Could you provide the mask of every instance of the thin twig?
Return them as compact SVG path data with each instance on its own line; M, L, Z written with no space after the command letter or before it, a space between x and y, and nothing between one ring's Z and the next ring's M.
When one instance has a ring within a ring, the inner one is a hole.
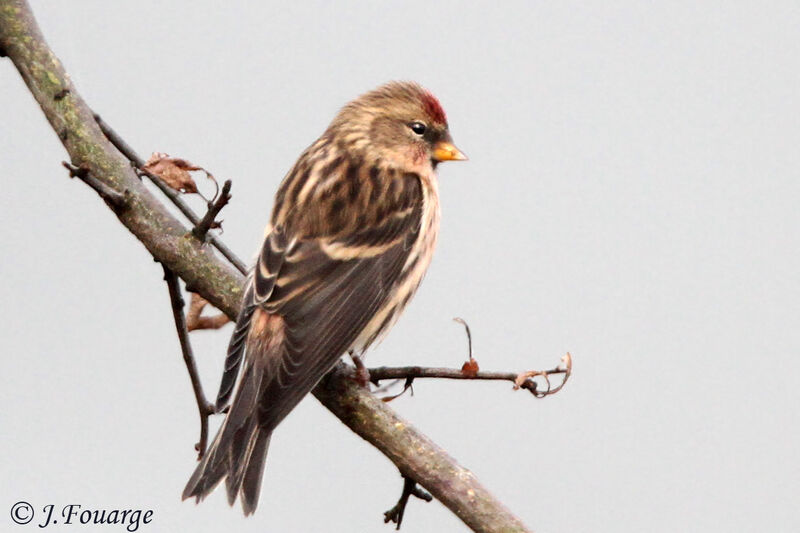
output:
M466 374L460 369L451 368L433 367L407 366L409 367L378 367L368 369L371 382L377 385L381 380L394 379L400 379L413 380L423 378L432 378L466 380L489 380L508 381L516 383L521 374L512 372L479 371L473 375ZM526 378L519 386L530 391L537 395L537 383L531 378ZM547 376L557 374L568 374L567 368L556 367L552 369L539 372L537 375Z
M222 209L231 199L230 190L232 185L231 180L226 180L223 185L221 192L217 196L200 222L193 228L192 233L200 242L205 242L208 231L214 226L216 217Z
M432 495L418 487L416 482L412 479L404 475L403 478L404 481L403 490L400 498L395 506L384 513L384 523L392 522L396 524L396 530L400 529L409 497L412 495L427 502L432 501Z
M95 112L94 118L104 135L132 164L140 174L146 175L195 227L202 219L183 200L178 192L173 189L158 176L149 172L144 171L145 162L130 145L97 114ZM217 236L211 235L209 241L227 260L243 274L247 274L248 268Z
M203 316L202 313L205 307L210 303L197 293L192 292L190 300L189 309L186 315L187 330L190 332L194 330L209 329L219 329L231 320L223 313L213 316Z
M453 320L458 323L462 324L465 328L468 341L468 345L469 359L472 360L474 359L473 355L473 351L472 338L470 327L464 319L456 316Z
M515 390L521 388L529 390L533 395L539 398L554 394L562 389L571 375L572 367L572 356L568 353L562 357L562 364L553 369L541 371L536 370L517 373L480 371L479 366L473 355L472 336L469 326L464 319L457 317L452 319L464 326L468 340L469 360L459 369L450 368L410 366L406 367L379 367L366 370L372 383L378 386L381 380L397 380L404 379L405 383L402 391L395 395L382 398L384 402L393 400L412 388L414 380L420 378L431 378L473 380L489 380L512 381ZM556 388L552 388L549 375L563 374L564 378ZM545 391L540 391L534 377L542 376L547 386ZM364 369L359 369L356 364L356 373L364 373Z
M126 195L113 189L90 174L89 170L84 167L79 167L62 160L62 164L69 172L70 177L77 177L96 191L115 212L125 208L127 204L127 199Z
M188 371L198 408L201 426L200 439L195 447L198 452L198 461L202 458L205 452L208 438L208 419L210 415L215 413L214 407L205 397L191 346L183 310L185 303L181 294L177 276L167 267L163 265L164 279L167 284L171 301L173 314L184 360Z
M457 317L452 320L463 325L465 329L468 341L468 351L469 359L462 365L461 372L467 376L473 376L477 374L480 369L479 365L473 355L472 337L469 325L467 323L463 318Z

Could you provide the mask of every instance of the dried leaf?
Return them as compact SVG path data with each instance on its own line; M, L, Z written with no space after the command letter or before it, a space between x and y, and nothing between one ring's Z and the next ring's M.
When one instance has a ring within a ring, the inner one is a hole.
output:
M414 378L407 378L404 385L403 389L398 394L382 397L381 399L384 403L388 403L401 396L410 389L412 397L414 395L413 384Z
M562 389L570 377L572 370L572 356L568 351L562 358L562 364L554 370L542 371L535 370L520 373L515 379L514 389L525 388L529 388L533 394L540 398L557 393ZM545 381L547 386L546 390L542 392L538 391L532 379L540 375ZM549 376L552 374L562 374L563 378L560 384L554 388L551 385Z
M514 390L518 389L527 381L532 378L536 376L543 375L547 375L542 371L527 371L519 374L516 378L514 382Z
M221 313L214 316L201 316L203 309L210 303L197 293L191 293L191 298L189 308L186 317L188 331L207 329L219 329L230 321L227 316Z
M144 166L144 170L159 177L168 185L172 188L181 192L188 193L198 193L197 185L189 173L191 171L202 171L216 184L216 180L213 175L201 167L195 165L184 159L171 157L165 153L159 153L157 152L152 154Z
M571 376L572 366L572 358L571 354L568 352L563 356L562 357L562 364L563 364L566 371L567 378L570 374Z

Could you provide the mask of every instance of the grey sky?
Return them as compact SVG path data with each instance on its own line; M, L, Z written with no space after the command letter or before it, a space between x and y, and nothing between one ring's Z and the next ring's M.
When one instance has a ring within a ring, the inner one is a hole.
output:
M800 10L795 2L582 3L312 2L289 6L266 3L39 1L32 3L45 35L86 100L142 154L160 151L187 158L234 182L232 203L224 210L224 240L244 258L255 252L279 182L301 151L322 132L341 104L389 79L415 79L437 94L447 111L454 139L472 160L441 166L442 233L432 268L404 318L367 360L372 364L460 365L467 353L463 331L450 318L463 315L473 328L476 355L483 369L518 370L552 367L567 350L574 355L575 373L567 387L554 397L539 401L504 384L422 382L392 406L459 459L536 531L795 531L800 529L800 455L797 450L800 413L795 381L800 369L799 170ZM9 61L0 59L0 165L4 255L0 275L4 297L0 400L0 506L80 503L89 508L153 508L154 522L140 531L389 531L381 517L399 495L401 481L393 466L310 397L275 431L258 512L247 520L217 492L199 507L179 497L195 463L192 447L198 432L196 408L180 354L160 268L87 187L68 179L60 163L67 156ZM404 532L461 531L462 524L438 503L410 502ZM216 388L229 329L192 335L206 387ZM0 529L14 528L4 509Z

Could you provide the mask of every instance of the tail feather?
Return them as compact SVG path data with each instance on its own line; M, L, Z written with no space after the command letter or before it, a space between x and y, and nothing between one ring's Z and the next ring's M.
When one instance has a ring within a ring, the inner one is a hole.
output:
M256 509L258 502L268 448L272 432L258 431L253 448L247 462L247 466L244 470L244 477L241 483L241 501L244 513L246 515L252 514Z
M229 504L233 505L235 501L239 491L245 471L248 465L253 447L260 431L257 426L255 417L251 417L247 424L236 431L229 450L229 460L232 467L229 471L225 481Z
M187 483L182 496L184 500L193 497L199 502L214 490L221 481L225 478L229 503L233 504L237 496L241 497L242 506L246 515L251 514L257 507L260 485L272 429L259 425L257 403L261 386L262 371L249 364L244 371L231 408L216 437Z

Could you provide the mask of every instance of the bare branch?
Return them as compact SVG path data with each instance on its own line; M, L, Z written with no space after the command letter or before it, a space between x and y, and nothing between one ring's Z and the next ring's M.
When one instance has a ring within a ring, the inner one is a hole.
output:
M473 531L490 533L511 532L528 532L527 527L483 486L472 472L461 466L444 450L395 413L388 405L378 399L353 379L353 368L341 363L313 390L314 395L330 410L357 434L375 446L397 466L403 476L413 479L453 512Z
M203 297L196 293L191 293L190 305L186 317L187 327L188 331L207 329L219 329L230 321L226 315L221 313L213 316L202 316L203 309L209 304Z
M126 209L114 211L117 217L144 245L151 255L185 280L188 285L204 295L212 304L231 315L237 312L242 292L242 276L234 273L229 266L218 259L208 247L187 235L188 231L142 183L127 160L109 142L100 130L91 111L81 97L58 59L45 42L27 3L23 0L0 0L0 45L6 52L68 153L72 164L80 168L86 168L91 175L112 190L122 194L128 191ZM66 94L60 100L54 97L61 94Z
M403 476L404 483L401 496L396 505L384 513L384 523L392 522L396 524L396 530L400 529L408 501L411 495L428 502L432 501L433 497L428 493L420 489L417 484L413 479Z
M369 377L369 381L377 385L383 380L406 380L403 389L399 394L383 398L384 401L390 401L401 395L407 390L412 388L414 380L420 378L431 378L469 380L496 380L513 382L515 390L521 388L529 390L533 395L539 398L554 394L563 388L572 373L572 359L569 353L562 357L562 364L555 368L543 371L535 370L518 373L506 372L494 372L480 371L478 364L473 355L472 337L470 329L465 320L457 317L453 319L464 326L468 340L469 360L463 364L461 369L434 367L409 366L405 367L380 367L369 369L359 369L356 362L356 368L358 372ZM549 379L549 375L563 374L564 378L559 386L553 389ZM547 386L546 391L540 391L537 383L534 379L539 376L543 378Z
M215 224L216 217L224 206L228 203L231 198L230 192L231 186L231 180L226 180L223 185L221 192L217 196L214 202L210 206L207 212L201 221L193 228L192 232L195 237L202 242L205 242L207 233Z
M201 219L181 197L179 192L170 187L158 176L144 170L145 162L127 142L97 114L92 115L105 136L130 162L137 170L148 177L159 189L181 212L194 226L198 225ZM211 235L208 241L233 265L243 274L247 275L247 267L218 237Z
M431 378L465 380L481 380L508 381L515 384L515 388L521 388L529 390L535 395L539 396L543 393L538 391L537 383L532 379L536 376L548 376L556 374L562 374L567 375L567 369L559 367L543 371L537 371L518 373L506 372L479 371L474 374L467 374L461 369L437 367L406 366L408 367L378 367L368 369L371 382L377 385L381 380L394 379L400 379L413 380L423 378ZM521 375L528 376L517 385L517 382Z
M107 186L107 185L90 174L88 168L76 166L62 160L62 164L69 172L69 176L79 178L97 192L98 194L115 212L125 208L127 203L125 193L121 193Z
M474 359L473 355L473 351L472 338L471 331L468 324L464 319L459 317L456 317L452 320L463 325L464 326L468 341L468 354L470 360Z
M464 326L468 341L468 351L469 359L462 365L461 372L466 376L476 376L479 370L479 366L473 355L472 336L469 326L465 320L457 316L453 321L460 323ZM410 387L410 381L407 379L407 387Z
M214 406L206 400L203 390L189 338L185 317L183 310L185 303L182 297L177 276L167 267L162 265L164 272L164 279L167 284L175 323L183 357L191 382L197 405L201 423L200 440L194 447L198 452L198 461L202 458L207 448L208 434L208 417L215 412Z

